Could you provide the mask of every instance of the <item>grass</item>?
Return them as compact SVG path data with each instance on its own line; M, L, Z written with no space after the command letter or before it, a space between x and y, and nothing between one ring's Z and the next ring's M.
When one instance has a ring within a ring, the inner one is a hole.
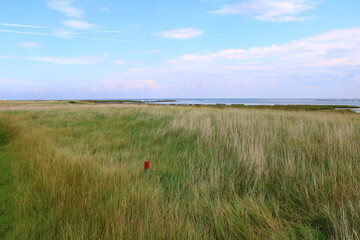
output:
M14 211L6 218L11 226L7 231L14 239L349 239L359 239L360 229L360 170L359 166L360 146L360 115L345 113L341 114L324 111L291 111L258 109L132 105L60 105L54 109L34 104L29 111L9 109L0 113L0 124L5 130L8 139L4 152L11 161L5 162L9 168L0 165L1 174L12 180L9 194ZM147 173L143 169L144 160L150 160L152 169Z
M147 103L156 102L154 103L169 102L176 102L176 100L164 99L166 100L145 100L147 101L141 100L79 100L75 101L73 100L68 102L74 104L84 103L88 103L105 104L124 103L140 104Z
M5 153L6 149L6 145L8 144L8 137L4 128L0 127L0 239L7 239L12 229L13 217L12 211L13 211L12 201L13 181L10 166L10 161L9 156Z
M107 104L112 103L143 103L142 101L136 100L80 100L76 101L71 101L68 103L95 103L99 104L104 103L109 103Z
M208 108L232 108L253 109L275 110L290 111L334 111L332 110L342 109L343 114L345 110L347 114L348 113L354 112L347 109L355 108L359 108L358 106L340 105L251 105L237 104L227 105L223 104L209 105L196 104L192 105L189 105L193 107ZM176 105L181 107L183 105Z
M337 105L275 105L271 106L267 105L253 105L249 106L245 106L248 108L265 109L282 110L301 111L312 111L327 110L331 110L351 108L358 108L357 106ZM236 107L236 104L235 106L232 107Z

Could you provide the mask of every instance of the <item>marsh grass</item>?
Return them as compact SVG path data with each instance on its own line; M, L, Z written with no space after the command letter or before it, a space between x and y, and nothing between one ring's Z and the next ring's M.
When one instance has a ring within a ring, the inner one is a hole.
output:
M350 109L354 109L359 108L358 106L344 105L255 105L233 104L229 105L221 104L212 105L194 104L190 104L189 107L204 108L208 108L227 109L231 108L244 109L256 109L271 110L294 111L331 111L339 113L356 113ZM173 106L183 107L183 105L179 105L171 104ZM341 109L343 111L337 111Z
M12 175L10 167L10 159L6 152L6 146L9 141L6 129L0 126L0 239L7 239L12 229L13 218L12 193L14 187L13 182Z
M139 105L86 107L74 105L74 107L26 111L9 111L1 113L2 124L11 135L6 151L11 157L11 173L14 180L14 223L11 232L12 236L25 239L359 239L360 225L360 171L359 164L360 116L355 114L340 114L329 112L296 112L250 109L226 109ZM144 160L151 160L152 169L146 173L143 169Z

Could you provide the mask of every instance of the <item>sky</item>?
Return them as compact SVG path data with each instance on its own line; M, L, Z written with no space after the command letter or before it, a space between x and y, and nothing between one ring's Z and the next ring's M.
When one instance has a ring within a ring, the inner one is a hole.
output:
M147 98L360 98L360 0L150 0L1 0L0 9L0 99L16 100L49 99L116 99Z

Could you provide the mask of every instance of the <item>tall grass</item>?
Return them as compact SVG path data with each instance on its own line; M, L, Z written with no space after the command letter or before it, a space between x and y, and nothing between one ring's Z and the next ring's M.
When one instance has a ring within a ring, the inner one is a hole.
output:
M12 211L13 213L12 198L12 191L13 183L10 166L9 161L10 161L9 157L6 153L6 146L8 142L8 135L6 131L0 125L0 239L4 239L9 231L10 233L12 229L13 218Z
M14 183L14 225L7 235L19 239L359 239L360 229L360 169L359 165L360 147L360 115L323 112L294 112L242 109L225 109L158 106L93 106L73 105L60 108L43 110L34 108L30 111L8 111L0 114L1 123L11 135L7 152L12 157L11 166ZM146 173L142 167L145 160L151 160L152 169Z

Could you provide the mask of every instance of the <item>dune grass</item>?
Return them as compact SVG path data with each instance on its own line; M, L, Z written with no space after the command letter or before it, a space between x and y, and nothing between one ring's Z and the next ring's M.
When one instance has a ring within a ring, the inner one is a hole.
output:
M93 106L74 105L61 108L51 109L34 108L30 111L0 111L0 124L9 137L5 152L8 157L6 175L12 178L11 206L14 210L9 217L2 219L11 219L11 225L6 234L16 239L359 239L360 229L360 170L359 166L360 146L360 116L355 114L324 112L287 111L252 109L226 109L137 105L99 105ZM146 172L142 169L145 160L151 161L151 170Z

